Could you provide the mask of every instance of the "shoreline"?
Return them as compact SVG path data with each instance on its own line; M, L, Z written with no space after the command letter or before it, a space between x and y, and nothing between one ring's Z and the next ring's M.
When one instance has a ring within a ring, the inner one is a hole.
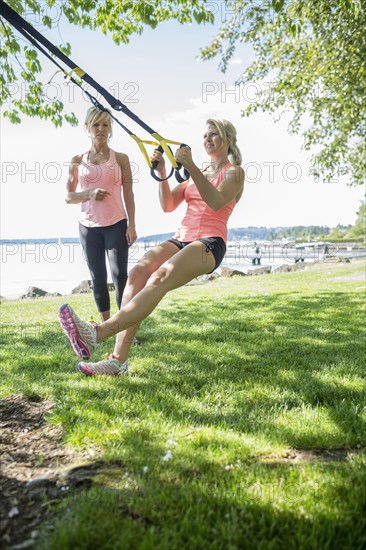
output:
M0 294L4 299L13 300L18 299L25 294L30 286L42 289L51 294L58 293L65 296L71 294L73 290L81 281L91 279L80 244L74 242L65 242L61 244L55 242L39 243L31 242L15 245L6 244L0 247L1 256L0 260L1 268ZM221 269L228 268L240 271L245 274L265 268L274 270L282 265L289 267L303 263L307 265L318 263L361 258L366 258L366 248L358 243L346 243L334 245L321 242L315 242L298 244L294 242L280 243L273 241L228 241L226 253L222 263L217 272L221 275ZM154 243L149 246L139 243L132 246L129 253L128 271L138 262L143 255ZM109 281L111 281L110 273L107 267Z
M321 265L332 266L342 264L354 264L363 261L365 268L365 273L360 273L359 280L365 280L366 272L366 256L351 259L342 257L336 258L332 257L327 261L306 261L294 262L244 266L243 264L238 264L226 262L211 274L204 275L190 281L186 286L192 286L204 284L214 281L220 278L243 277L294 272L311 268L315 268ZM22 294L15 296L0 295L0 302L37 300L41 298L64 297L81 294L87 294L92 293L91 287L80 292L76 292L77 288L82 285L86 286L91 284L90 279L84 279L77 284L70 292L62 293L58 291L47 291L40 287L33 285L29 285L26 291ZM25 295L33 289L35 293L39 292L39 295L29 296ZM110 291L114 291L113 283L108 282L110 286Z

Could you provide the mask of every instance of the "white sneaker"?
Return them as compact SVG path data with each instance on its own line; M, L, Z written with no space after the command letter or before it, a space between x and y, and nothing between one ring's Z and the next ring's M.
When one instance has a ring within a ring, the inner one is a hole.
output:
M127 375L128 373L128 368L127 359L123 364L119 363L112 353L108 358L95 363L91 362L87 363L82 362L78 364L78 368L80 372L87 376L108 375L114 376Z

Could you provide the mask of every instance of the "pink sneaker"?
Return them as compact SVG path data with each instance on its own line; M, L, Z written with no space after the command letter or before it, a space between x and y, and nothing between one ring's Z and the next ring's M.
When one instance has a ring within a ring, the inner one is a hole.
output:
M64 304L59 311L59 320L62 328L68 338L73 349L78 356L83 359L89 359L92 352L98 345L96 341L97 336L96 323L92 323L92 324L82 321L68 304Z
M80 372L87 376L108 375L113 376L117 376L124 375L128 374L128 369L127 360L122 364L118 362L112 354L108 358L95 363L91 362L87 363L82 362L78 364L78 368Z

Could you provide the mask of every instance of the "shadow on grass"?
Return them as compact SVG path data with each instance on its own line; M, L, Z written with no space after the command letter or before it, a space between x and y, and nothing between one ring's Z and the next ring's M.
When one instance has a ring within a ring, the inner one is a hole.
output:
M304 491L305 473L285 465L268 466L250 461L253 451L245 437L266 439L268 450L274 445L301 448L356 447L366 441L364 369L365 346L361 299L351 293L323 292L315 297L283 294L250 297L238 296L231 302L216 296L214 318L210 299L181 303L174 297L143 324L141 330L143 345L132 351L130 377L118 379L109 378L85 379L75 371L77 361L59 328L43 330L42 337L16 336L4 338L3 357L8 365L7 375L16 391L52 397L58 404L58 420L64 424L69 440L103 447L106 459L121 458L129 471L115 477L107 473L95 480L93 488L82 497L77 493L65 505L65 516L56 529L54 539L47 537L46 548L124 548L141 546L148 548L259 547L271 540L273 548L361 548L365 541L364 496L365 472L353 464L314 466L325 483L318 491ZM167 451L166 435L176 426L193 438L180 440L173 460L165 463L163 458ZM224 451L242 461L240 466L226 469L219 459ZM289 492L277 503L275 493L285 488ZM229 434L234 434L240 442L233 445ZM105 343L102 352L110 348Z
M132 400L134 404L149 402L150 414L163 415L168 422L219 427L245 433L264 433L278 443L290 446L319 447L319 434L316 427L304 437L298 426L291 428L291 421L278 423L278 419L292 412L307 411L314 424L323 417L338 428L337 446L354 446L366 441L366 423L363 415L366 397L364 382L365 333L362 321L362 301L357 296L339 292L323 292L314 297L293 297L289 300L288 294L256 297L237 297L232 304L218 298L215 302L216 318L206 315L202 303L176 304L174 298L167 307L159 310L142 325L141 336L145 344L132 351L131 376L123 381L112 379L93 390L93 382L80 377L75 370L78 360L65 344L65 338L57 326L41 331L37 337L25 336L17 342L19 353L12 358L11 377L18 380L21 391L27 395L31 386L47 387L53 398L67 407L69 386L77 387L77 398L92 403L92 411L102 413L104 420L116 416L116 406L109 397L121 389L123 398ZM135 411L133 405L123 415L128 418L140 413L140 405ZM12 350L14 343L8 334L3 351ZM104 351L109 349L109 343L103 343ZM134 358L138 367L134 374Z
M122 476L113 486L100 480L100 486L97 479L94 488L80 495L80 492L69 495L63 504L62 518L55 526L55 532L45 537L40 547L45 549L102 548L147 548L151 549L192 548L263 548L316 549L337 547L347 549L362 548L365 542L364 520L360 509L345 514L340 518L320 507L319 513L312 517L297 511L302 505L301 498L293 484L279 488L288 504L280 511L271 498L279 482L270 477L265 484L242 485L238 487L219 485L212 479L212 484L207 484L204 490L191 480L182 478L172 481L153 474L148 479L140 480L135 484L127 484ZM344 479L336 489L344 492L346 483ZM310 498L317 502L319 498L315 489ZM142 451L148 451L148 444Z

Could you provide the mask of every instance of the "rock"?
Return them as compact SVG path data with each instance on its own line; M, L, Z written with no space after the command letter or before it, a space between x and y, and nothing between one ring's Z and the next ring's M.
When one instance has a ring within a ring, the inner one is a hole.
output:
M226 267L222 267L221 270L221 276L230 278L234 276L245 276L245 273L241 271L233 269Z
M79 285L72 290L72 294L87 293L91 292L92 290L92 281L90 280L83 280Z
M36 478L32 480L31 480L25 484L25 490L29 492L37 489L37 490L41 488L47 487L52 483L49 478L50 477L43 477L39 478Z
M291 268L290 271L294 271L306 269L306 268L310 265L304 262L302 262L300 263L291 264Z
M33 539L29 539L22 542L11 547L11 550L25 550L34 546L35 542L35 540Z
M271 268L271 273L280 273L291 272L305 269L307 268L309 264L307 264L304 262L300 262L296 263L288 264L283 264L279 266L275 266Z
M289 264L282 264L278 266L273 266L271 269L271 273L281 273L290 272L292 266Z
M57 489L54 481L52 481L46 477L33 479L25 485L25 490L27 493L29 498L34 501L42 501L45 497L49 497L54 498L57 496Z
M219 278L220 278L219 272L215 271L214 272L207 275L206 276L208 281L213 281Z
M271 273L271 266L264 266L264 267L253 269L247 271L247 275L261 275Z
M19 515L19 509L15 506L9 511L8 516L10 518L12 518L18 515Z
M216 272L212 272L214 273L206 274L197 277L191 281L186 284L186 286L192 286L204 284L212 281L215 280L221 276Z
M21 296L21 299L33 298L37 298L39 297L48 295L47 291L44 290L36 287L31 286L27 289L26 293Z
M91 292L93 287L92 282L91 280L83 280L79 285L72 290L72 294L87 293ZM107 288L108 286L108 291L114 291L115 289L114 283L108 283Z

